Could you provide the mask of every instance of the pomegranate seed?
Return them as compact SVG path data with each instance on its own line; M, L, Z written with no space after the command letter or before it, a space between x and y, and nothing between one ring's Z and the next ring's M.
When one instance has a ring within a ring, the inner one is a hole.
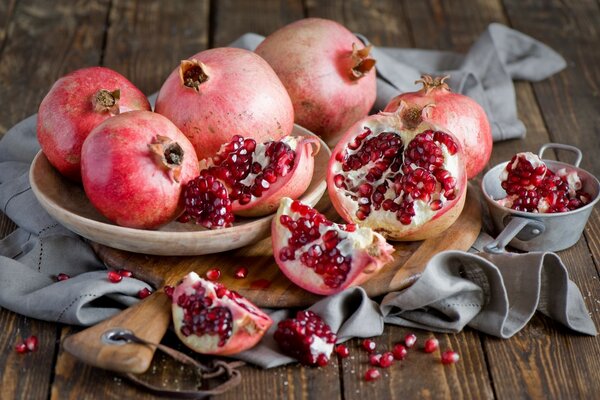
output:
M107 276L109 281L113 283L116 283L121 282L121 281L123 278L124 277L117 272L118 271L112 271L112 270L108 272Z
M173 295L174 287L172 286L166 285L168 286L164 286L164 292L168 297L172 299Z
M417 340L416 334L410 333L404 337L404 342L406 347L409 348L413 347Z
M59 281L64 281L70 279L70 276L64 273L60 273L56 276L56 280Z
M379 366L380 364L381 354L370 354L369 357L369 361L370 365L375 366Z
M123 277L132 277L133 275L134 274L130 271L126 269L120 269L116 272Z
M379 371L375 369L370 369L366 371L365 376L365 380L368 381L373 381L379 379L381 375Z
M28 352L29 351L26 344L24 342L20 342L15 345L15 351L20 354L23 354Z
M212 281L216 281L220 278L221 274L221 273L220 269L216 268L212 268L214 269L210 269L206 272L206 276L208 280Z
M451 350L447 350L443 352L441 356L441 360L442 364L452 364L458 362L460 357L457 353Z
M185 211L196 224L199 224L209 229L214 229L232 226L234 217L231 211L231 202L227 190L223 184L218 180L207 170L203 170L199 176L187 183L183 192Z
M152 293L148 288L144 288L139 291L138 292L138 298L143 299L144 299L151 295Z
M379 364L382 368L386 368L390 367L393 363L395 358L392 352L386 352L382 354L380 359L379 360Z
M317 365L322 367L327 365L329 361L329 359L326 354L321 353L317 358Z
M336 353L342 358L347 358L349 355L349 351L348 347L342 344L338 345L337 345L335 349Z
M362 346L367 352L372 353L376 348L376 344L373 340L369 339L365 339L362 343Z
M234 274L234 277L237 279L245 279L248 273L248 269L245 267L242 266L237 268Z
M395 359L398 360L404 360L408 354L408 350L407 349L404 345L400 344L396 344L393 348L392 350L392 354L393 354Z
M29 336L31 337L26 338L24 343L26 346L28 350L32 352L37 350L38 346L38 339L35 335Z
M424 350L427 353L431 353L438 349L439 343L439 341L438 340L434 338L430 338L425 341Z

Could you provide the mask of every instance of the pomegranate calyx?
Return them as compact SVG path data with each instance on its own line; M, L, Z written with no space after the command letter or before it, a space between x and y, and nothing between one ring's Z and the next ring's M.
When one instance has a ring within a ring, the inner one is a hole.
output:
M119 107L120 93L120 88L112 91L105 89L99 89L94 95L92 99L92 104L95 112L100 113L107 112L114 116L120 113Z
M376 64L376 60L372 58L369 58L369 56L372 46L368 44L365 48L358 49L356 43L352 43L352 59L353 65L351 69L351 78L355 80L359 79L366 75Z
M450 75L447 75L439 77L432 77L429 75L422 75L420 80L415 81L415 84L422 84L423 86L422 90L425 90L425 94L430 94L434 90L440 90L451 91L450 87L445 81L450 78Z
M150 151L158 165L165 169L169 174L172 180L173 180L179 184L184 154L183 148L179 144L168 137L160 135L157 135L154 139L148 146Z
M206 65L195 59L190 60L182 60L180 65L179 72L181 80L182 85L190 88L196 91L196 92L200 92L200 85L208 80L210 76L207 69Z

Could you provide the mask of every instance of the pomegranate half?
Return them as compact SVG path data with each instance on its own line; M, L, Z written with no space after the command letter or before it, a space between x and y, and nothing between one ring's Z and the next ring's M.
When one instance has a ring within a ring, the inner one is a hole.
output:
M391 100L384 110L386 112L395 112L404 101L408 106L403 109L409 119L412 114L421 119L422 110L428 107L425 118L433 124L445 127L451 131L459 141L462 147L467 175L467 179L471 179L484 169L490 158L493 145L493 140L490 125L485 112L479 104L469 97L461 94L452 92L445 81L449 76L431 78L433 77L425 75L416 83L420 83L424 86L420 91L403 93Z
M348 287L361 284L373 276L388 262L392 260L393 247L387 243L383 237L369 228L358 227L353 224L346 225L333 223L315 209L296 200L284 198L272 223L272 240L274 257L281 271L293 282L304 289L313 293L327 295L339 292Z
M350 128L335 148L330 159L327 178L329 195L336 210L346 221L371 228L391 240L420 240L435 236L449 227L461 213L466 195L466 176L460 144L448 130L434 125L412 115L408 119L404 104L396 113L380 113L363 119Z
M42 101L39 108L37 120L37 137L43 151L49 161L61 174L74 181L81 182L80 164L81 148L85 139L93 128L112 116L134 110L151 110L149 102L144 94L122 75L110 69L102 67L91 67L77 70L57 80Z
M181 62L180 66L172 72L161 87L156 103L155 111L167 117L190 139L200 160L216 154L222 144L229 142L234 136L240 134L252 138L260 143L270 140L276 140L290 134L293 128L294 113L290 98L285 88L271 67L260 57L248 50L233 48L216 48L201 52Z
M228 355L235 354L255 346L261 339L272 323L271 318L249 301L234 291L226 289L223 285L202 279L194 272L190 272L174 290L172 297L172 314L175 331L180 340L191 349L202 354Z
M163 116L149 111L132 111L108 119L93 129L83 144L81 155L81 171L84 190L91 203L108 219L119 225L133 228L152 229L171 221L183 211L182 191L187 182L199 174L197 158L192 145L176 126Z
M339 23L330 20L317 18L308 18L291 23L268 36L255 51L271 65L285 86L293 102L296 122L321 137L330 146L334 146L341 134L353 123L367 115L374 103L376 96L375 60L369 57L370 46L365 47L355 35Z

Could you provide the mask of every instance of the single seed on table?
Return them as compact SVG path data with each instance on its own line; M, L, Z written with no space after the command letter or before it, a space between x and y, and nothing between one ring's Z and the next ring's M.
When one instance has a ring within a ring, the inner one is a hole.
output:
M245 267L241 266L236 269L234 276L237 279L245 279L248 273L248 269Z
M36 351L38 346L38 339L35 335L29 336L31 337L26 338L24 343L29 351Z
M380 366L380 364L381 354L370 354L369 357L369 361L370 365L375 366Z
M395 358L392 352L386 352L381 355L381 356L379 360L379 364L382 368L386 368L390 367L393 363Z
M123 276L116 271L110 270L107 275L109 281L113 283L117 283L121 281L123 278Z
M406 335L404 339L405 345L405 346L409 348L413 347L417 340L416 334L410 333Z
M349 356L349 351L348 347L342 344L340 344L336 346L335 350L336 352L341 358L345 358Z
M441 360L442 364L450 364L457 363L459 360L459 355L455 352L449 349L445 351L444 351L441 356Z
M140 299L144 299L151 295L153 293L147 288L143 288L138 292L138 296Z
M376 347L376 343L373 340L369 339L365 339L362 343L362 347L368 352L370 353L374 351Z
M214 268L209 270L206 272L206 277L211 281L216 281L220 278L221 274L221 272L218 268Z
M427 339L424 346L424 351L427 353L431 353L435 351L438 347L439 346L439 342L438 340L434 338L429 338L431 339Z
M365 376L365 380L368 381L373 381L380 378L381 375L379 371L375 369L370 369L366 371Z
M393 347L393 348L392 352L396 360L403 360L407 357L408 352L407 348L403 345L399 343Z
M29 351L25 343L24 342L20 342L15 345L15 351L20 354L24 354L28 352Z

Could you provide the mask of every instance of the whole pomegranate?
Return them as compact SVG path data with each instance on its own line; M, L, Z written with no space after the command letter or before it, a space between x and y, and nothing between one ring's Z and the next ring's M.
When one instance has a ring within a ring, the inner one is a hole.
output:
M395 112L403 101L409 105L403 110L407 118L415 118L419 120L423 118L436 125L445 127L454 134L462 146L467 175L467 179L471 179L481 172L490 159L493 143L490 125L485 112L479 104L470 98L461 94L453 93L445 82L448 76L434 78L424 75L417 83L422 83L423 87L420 91L404 93L391 100L384 111ZM428 109L426 113L421 113L424 108Z
M83 144L81 155L81 171L84 190L91 203L107 218L117 224L128 227L149 229L157 227L174 219L183 211L182 190L185 184L199 174L196 154L190 142L167 118L149 111L132 111L108 119L93 129Z
M293 102L296 122L320 136L331 146L335 145L340 136L350 125L368 114L374 103L376 96L376 88L375 59L369 58L370 46L365 47L360 40L345 27L334 21L317 18L308 18L291 23L268 36L255 51L271 65L287 89Z
M420 240L434 236L446 229L457 219L463 208L466 192L466 177L460 144L449 131L421 120L414 124L415 120L407 117L404 104L394 113L380 113L363 119L350 128L335 148L328 166L327 185L332 203L340 215L347 221L371 228L391 240Z
M294 117L292 104L288 94L281 82L270 66L261 58L251 51L233 48L216 48L201 52L181 62L180 66L171 73L161 88L156 102L155 111L169 118L190 139L200 160L215 155L222 144L229 142L237 134L248 135L260 143L270 139L277 140L291 133Z
M49 161L61 174L74 181L81 181L80 164L81 148L84 141L92 129L105 120L115 115L134 110L151 110L150 105L145 95L123 76L113 70L102 67L91 67L77 70L57 80L42 101L39 108L37 120L37 137L43 151Z
M173 291L172 300L172 313L175 332L182 342L191 349L202 354L209 354L230 355L249 349L258 343L264 334L272 324L271 318L249 301L234 291L226 289L223 285L202 279L194 272L190 272Z
M388 262L392 260L393 247L387 243L381 235L368 228L333 223L315 209L296 200L284 198L277 213L272 222L272 240L274 257L281 271L295 284L312 293L327 295L339 292L348 287L361 284L373 276Z
M539 157L529 152L515 154L507 164L501 175L501 186L507 193L507 197L498 200L499 205L519 211L539 213L545 213L568 212L582 207L591 201L591 195L582 189L583 185L581 180L576 171L569 171L565 168L559 169L555 172L551 171Z

